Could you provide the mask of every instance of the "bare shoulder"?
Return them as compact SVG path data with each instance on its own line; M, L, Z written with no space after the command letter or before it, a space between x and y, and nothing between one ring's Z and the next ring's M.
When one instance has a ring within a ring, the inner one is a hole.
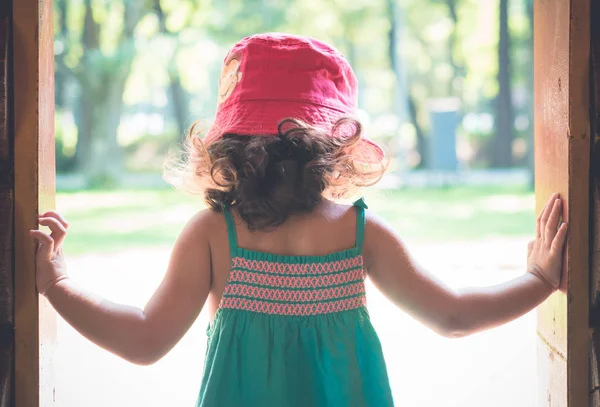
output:
M181 232L174 245L171 256L170 269L174 272L170 275L192 279L183 281L195 281L204 284L203 279L210 277L211 267L211 239L215 239L215 234L219 235L225 227L219 224L221 216L213 210L208 209L206 210L201 210L191 217Z
M199 242L199 240L207 242L214 233L225 229L225 222L222 214L211 209L199 210L194 216L192 216L183 229L180 235L179 240Z
M363 251L366 265L368 269L382 253L398 250L403 247L400 237L394 231L389 224L382 219L371 210L366 210L365 236L364 236Z
M188 225L200 229L205 228L203 229L221 226L224 222L223 214L212 209L204 209L199 211L189 220Z
M371 210L366 210L365 213L366 222L365 223L365 246L369 243L373 244L377 239L391 234L394 235L394 233L390 225L386 222L380 217ZM374 239L367 239L372 237Z

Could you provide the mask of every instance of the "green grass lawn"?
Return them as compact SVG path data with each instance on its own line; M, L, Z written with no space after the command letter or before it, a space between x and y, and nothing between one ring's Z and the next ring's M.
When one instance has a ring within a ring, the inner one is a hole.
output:
M436 241L451 240L471 240L489 237L531 235L534 230L534 198L532 193L524 188L454 188L441 190L427 189L418 189L391 191L378 190L367 193L366 198L370 209L389 222L401 236L407 239ZM70 233L64 248L69 254L104 253L132 248L171 245L186 222L195 212L203 208L202 197L189 197L172 189L147 190L90 191L59 193L57 199L57 209L65 215L71 224Z

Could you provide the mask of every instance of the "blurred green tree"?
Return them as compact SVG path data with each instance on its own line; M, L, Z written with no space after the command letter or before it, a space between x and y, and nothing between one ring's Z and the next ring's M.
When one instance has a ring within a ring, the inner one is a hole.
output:
M182 85L179 69L177 65L178 58L181 48L181 42L177 27L173 29L169 28L167 22L168 17L162 4L161 0L153 0L153 8L158 20L159 34L171 42L172 54L167 63L168 85L172 114L177 127L178 132L181 137L185 137L189 124L189 118L190 114L189 107L189 94ZM188 11L180 25L184 27L189 26L193 13ZM178 8L174 5L171 10L173 13Z
M230 45L242 37L259 32L280 31L313 36L333 44L345 54L354 68L360 83L359 105L368 121L372 136L387 144L393 154L410 144L419 158L401 167L427 167L427 146L429 127L428 101L435 98L456 97L461 101L461 116L468 116L465 125L458 128L459 144L470 146L471 153L464 156L470 165L524 165L533 161L524 156L513 159L513 148L532 134L532 103L531 0L500 0L494 4L472 0L311 0L233 0L225 2L214 0L56 0L56 101L58 114L74 120L57 120L61 162L58 168L82 172L91 184L108 184L116 182L132 161L124 162L124 145L130 155L150 137L163 144L168 140L179 143L195 116L210 118L216 105L215 90L223 54Z
M122 172L122 153L117 138L117 132L123 107L123 92L131 71L136 52L134 34L137 25L149 8L145 1L128 0L108 2L83 0L83 4L66 0L57 0L58 24L57 36L62 41L57 66L59 80L57 93L62 105L65 97L64 93L68 76L73 79L77 87L73 108L77 130L77 141L75 153L75 163L77 170L82 172L90 185L104 185L116 183Z
M511 40L509 28L508 0L499 0L499 31L498 54L498 83L499 91L496 100L495 135L494 137L491 160L492 166L497 167L510 167L513 162L513 156L514 118L514 111L512 98L511 79Z

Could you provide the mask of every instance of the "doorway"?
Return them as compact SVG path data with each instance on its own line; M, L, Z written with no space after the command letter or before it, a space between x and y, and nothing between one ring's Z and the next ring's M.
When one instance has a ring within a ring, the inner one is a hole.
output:
M198 86L207 86L218 73L218 59L223 45L211 41L207 33L198 41L193 28L208 25L213 33L231 32L222 42L230 42L246 31L263 31L259 23L298 32L312 19L325 35L361 67L358 72L367 89L360 98L374 110L386 104L402 119L383 119L370 122L397 157L397 174L406 163L417 167L428 158L434 161L434 173L425 170L400 178L415 183L432 176L438 187L377 190L367 199L406 235L417 256L433 269L444 268L442 278L453 285L487 284L514 276L524 264L527 223L533 227L535 197L527 189L528 181L489 189L463 185L465 181L446 168L486 150L466 148L456 136L456 158L435 156L437 141L429 138L448 117L434 113L448 113L456 99L437 98L433 108L419 110L416 104L420 90L406 92L408 69L392 57L402 54L389 43L376 52L359 21L371 18L368 31L383 38L400 38L410 4L387 2L344 9L340 21L325 29L338 3L314 11L312 3L297 2L290 12L281 2L251 2L258 17L251 19L242 4L219 5L205 14L194 12L192 4L155 2L148 11L130 1L120 8L114 3L98 6L90 1L73 4L56 0L55 46L57 126L57 161L59 174L86 162L84 174L59 176L58 204L79 227L71 232L72 276L111 299L142 305L161 276L170 240L190 213L198 208L197 200L188 200L163 189L149 171L161 166L157 160L173 140L160 139L166 131L179 137L196 112L210 112L210 93L190 101ZM570 236L566 267L569 272L567 295L557 294L540 310L538 319L532 314L508 326L461 342L437 340L373 295L372 306L383 310L372 317L382 332L397 398L409 405L424 406L440 400L457 400L457 406L490 405L490 398L504 405L532 405L533 400L548 400L552 405L579 406L587 396L588 226L589 123L587 94L589 2L578 1L567 4L536 3L536 75L536 150L536 191L538 206L552 189L568 198L567 216L577 228ZM48 403L75 402L79 405L114 405L115 391L136 404L150 396L147 406L162 398L171 405L192 403L201 373L205 324L201 319L173 353L151 369L126 366L111 356L90 347L59 321L56 335L51 328L52 315L31 291L31 262L25 261L31 250L16 227L15 232L15 282L16 370L15 391L18 406L24 394L49 393ZM18 166L26 152L34 152L43 174L49 172L46 142L55 138L48 135L48 99L34 98L42 108L28 132L16 127L13 188L27 208L17 205L15 217L21 222L29 222L39 206L54 206L51 197L38 192L53 190L53 179L36 178L25 186L22 174L38 172L38 167ZM433 26L427 36L446 35L446 64L427 66L453 89L466 77L452 27L471 12L455 1L431 8L431 19L445 13L445 26ZM37 72L15 72L15 87L24 85L29 77L43 84L49 55L37 52L50 29L48 1L42 11L33 4L14 8L15 28L34 31L41 27L42 37L14 52L15 66L29 57L26 49L35 49ZM497 11L499 50L513 9L502 0L496 5L481 5ZM58 338L52 368L57 376L39 382L39 361L43 361L54 338ZM101 125L79 114L91 106L112 106L102 111L106 118L127 118ZM487 128L485 111L462 119L459 125L480 133ZM146 55L116 59L114 50L130 46L132 38L144 46ZM105 82L77 84L69 70L94 73L95 78L112 78L109 93ZM523 168L529 164L525 140L510 142L509 155L520 157ZM26 96L15 93L15 122L21 124L28 113ZM66 31L71 30L76 14L81 21L74 33L87 42L76 51ZM498 141L488 143L497 166L505 157L506 145ZM535 370L541 379L540 394L533 394L527 381ZM442 211L450 201L456 213L446 213L447 225L429 215ZM19 360L21 340L41 352ZM501 367L503 362L512 367L483 376L480 370ZM90 357L85 360L68 357L76 348ZM521 332L533 332L537 319L540 333L525 340ZM499 387L499 380L516 390L512 397ZM142 79L122 76L138 69L143 69ZM90 162L98 150L111 160ZM43 87L28 96L55 95ZM487 256L498 262L500 272L492 272ZM420 45L440 57L444 52L424 43ZM437 238L426 241L417 231L426 230ZM412 135L398 144L394 140L399 133ZM507 72L498 69L497 81L505 81ZM383 186L398 185L398 179L390 177ZM413 11L423 19L423 8L416 5ZM461 399L459 386L472 392ZM163 65L158 69L156 59L159 48ZM497 247L507 248L509 255L498 254ZM106 276L123 282L116 288ZM134 242L127 253L116 250ZM109 68L117 66L119 75L113 77ZM484 173L486 185L496 176ZM25 16L38 23L24 26ZM121 101L109 99L121 90ZM20 134L29 134L32 141L25 142ZM439 137L448 140L443 125ZM115 177L124 182L115 190ZM160 84L161 93L147 83ZM524 2L521 9L529 11L530 3ZM478 229L463 226L474 221ZM390 319L401 321L391 329ZM56 383L50 392L44 383ZM508 373L518 361L521 368ZM368 57L365 62L358 62L364 52ZM498 52L498 59L506 58L506 52ZM408 216L397 216L398 207ZM385 82L375 86L373 77ZM504 107L498 118L509 114ZM446 226L454 233L443 235ZM445 254L435 259L431 252ZM541 39L556 38L554 44ZM141 388L153 388L151 395ZM472 232L484 229L495 233Z

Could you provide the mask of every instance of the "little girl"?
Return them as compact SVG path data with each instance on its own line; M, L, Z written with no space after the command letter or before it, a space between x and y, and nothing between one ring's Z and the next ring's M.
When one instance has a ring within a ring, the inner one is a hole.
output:
M77 287L68 277L61 247L69 224L56 212L43 213L38 223L51 229L51 235L35 230L29 232L38 242L36 286L64 319L89 340L135 364L153 364L176 346L206 304L211 319L204 372L197 407L248 407L393 406L382 348L366 309L365 284L366 276L394 303L438 333L448 337L460 337L504 324L532 310L558 288L561 278L562 252L567 230L566 223L560 224L561 198L553 194L537 220L537 236L528 249L527 272L515 280L497 286L454 291L420 268L409 255L399 237L359 199L351 207L333 202L379 181L387 164L382 149L362 136L361 125L355 120L357 83L349 64L339 52L315 39L279 34L265 34L242 39L227 55L219 85L219 105L214 124L203 139L190 132L186 161L178 173L181 187L202 189L208 208L201 211L189 221L175 244L165 277L144 310L108 302Z

